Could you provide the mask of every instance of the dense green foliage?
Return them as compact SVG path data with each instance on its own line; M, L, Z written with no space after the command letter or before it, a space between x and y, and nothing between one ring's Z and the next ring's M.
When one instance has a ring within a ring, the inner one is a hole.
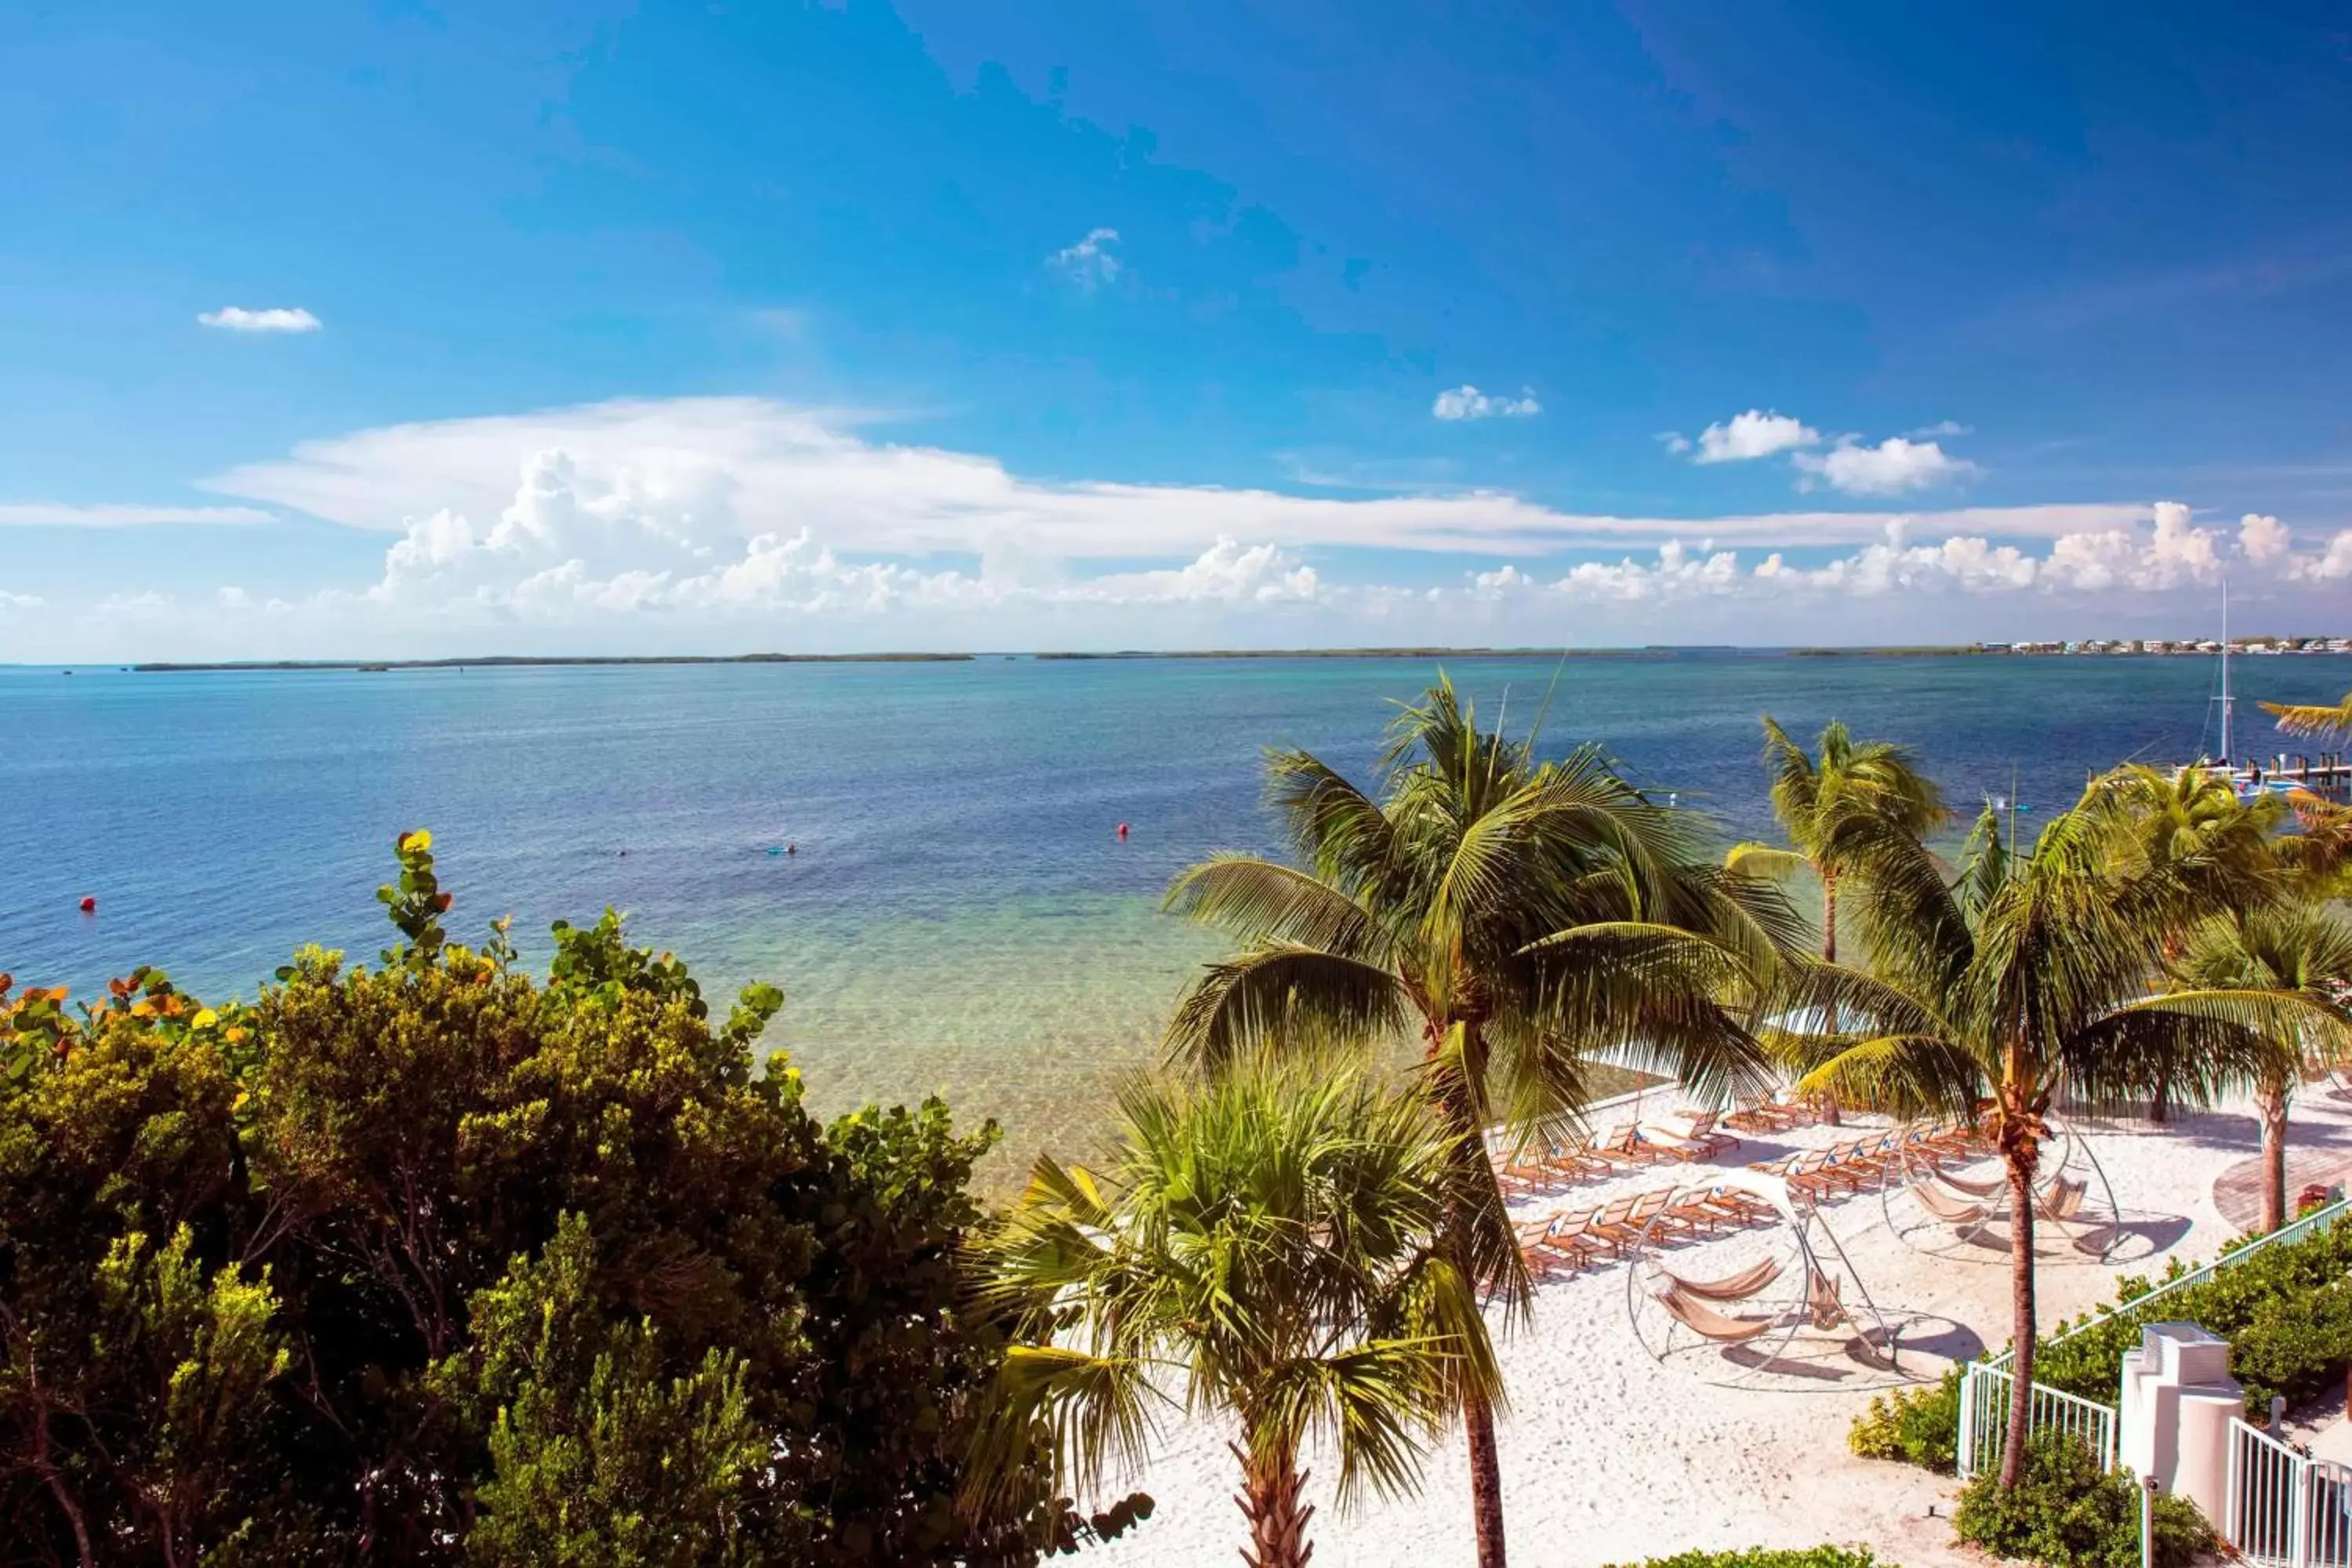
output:
M2134 1308L2134 1300L2153 1288L2146 1279L2125 1279L2116 1305L2087 1321L2089 1325L2045 1347L2036 1380L2044 1384L2106 1403L2116 1400L2119 1357L2138 1344L2143 1321L2191 1321L2232 1342L2232 1370L2246 1385L2250 1410L2263 1412L2273 1394L2304 1398L2339 1376L2352 1358L2352 1301L2347 1299L2347 1280L2352 1280L2352 1226L2338 1224L2299 1240L2263 1248L2198 1284L2175 1291L2146 1308ZM2167 1279L2188 1271L2178 1262Z
M1979 1477L1963 1489L1954 1518L1958 1539L2005 1558L2058 1568L2137 1568L2142 1559L2139 1488L2127 1475L2106 1470L2084 1444L2051 1433L2032 1441L2018 1485L2004 1489L1991 1472ZM2173 1494L2159 1494L2151 1515L2155 1568L2184 1568L2214 1547L2214 1531L2191 1502Z
M1849 1432L1849 1448L1859 1457L1899 1461L1940 1473L1950 1474L1957 1468L1960 1385L1965 1368L1955 1363L1934 1388L1898 1388L1873 1397L1867 1410L1854 1418Z
M1636 1565L1612 1565L1612 1568L1895 1568L1895 1564L1880 1564L1868 1549L1824 1545L1802 1549L1754 1548L1717 1552L1688 1552L1646 1561Z
M559 930L548 981L518 973L501 925L481 952L447 941L426 835L401 839L401 879L383 894L401 940L374 972L308 949L252 1005L204 1008L145 969L77 1015L56 989L0 990L0 1563L582 1564L1019 1563L1088 1530L1048 1504L1042 1455L1015 1466L1001 1510L977 1522L956 1506L971 1434L1003 1354L1003 1336L966 1306L960 1242L980 1218L967 1179L993 1132L958 1137L940 1105L816 1123L780 1059L755 1072L751 1044L782 995L753 986L719 1026L682 964L628 947L617 917Z

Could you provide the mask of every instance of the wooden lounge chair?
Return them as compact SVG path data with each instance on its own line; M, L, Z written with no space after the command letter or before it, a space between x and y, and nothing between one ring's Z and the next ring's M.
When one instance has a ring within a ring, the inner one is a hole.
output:
M1668 1190L1654 1190L1622 1201L1622 1205L1612 1204L1594 1216L1594 1232L1620 1241L1621 1247L1629 1246L1641 1239L1652 1222L1663 1214L1672 1194Z
M1634 1169L1663 1158L1662 1152L1643 1143L1637 1125L1628 1123L1594 1138L1583 1146L1582 1152L1624 1170Z
M1771 1132L1784 1131L1794 1125L1794 1120L1769 1096L1742 1096L1737 1102L1737 1110L1723 1119L1725 1126L1745 1132Z
M1697 1200L1725 1216L1727 1222L1740 1226L1773 1222L1780 1217L1780 1210L1754 1194L1737 1187L1718 1185L1697 1194Z
M1662 1222L1685 1231L1713 1236L1727 1225L1739 1223L1708 1200L1709 1194L1704 1189L1684 1189L1674 1194L1662 1214Z
M1738 1145L1738 1139L1715 1130L1719 1117L1713 1111L1685 1112L1677 1117L1641 1126L1638 1131L1645 1144L1657 1148L1672 1159L1686 1163L1713 1157Z

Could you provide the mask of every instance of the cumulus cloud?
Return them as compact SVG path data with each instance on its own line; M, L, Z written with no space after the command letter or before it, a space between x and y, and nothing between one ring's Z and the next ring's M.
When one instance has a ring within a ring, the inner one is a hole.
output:
M44 605L45 600L39 595L0 590L0 610L10 609L29 609Z
M1118 279L1123 268L1119 258L1107 247L1120 241L1118 230L1108 227L1095 227L1079 241L1057 251L1047 258L1047 265L1089 290Z
M2239 528L2239 545L2242 554L2249 561L2259 563L2273 562L2286 555L2292 549L2292 531L2275 516L2248 513L2242 518Z
M2352 579L2352 528L2335 533L2322 555L2310 560L2295 562L2291 568L2291 574L2301 581L2333 583Z
M1931 487L1975 473L1975 465L1945 453L1936 440L1916 441L1895 436L1871 447L1845 437L1825 453L1798 452L1791 460L1801 473L1844 494L1871 497L1896 495Z
M1711 424L1697 437L1693 461L1703 464L1751 460L1817 444L1821 434L1795 417L1753 408L1724 423ZM1678 452L1691 450L1691 444L1676 435L1668 439L1669 449Z
M201 525L242 526L272 521L271 513L249 507L187 506L147 506L132 504L77 505L58 503L0 503L0 526L108 529L158 525Z
M313 332L321 330L323 322L309 310L300 308L271 308L253 310L229 305L216 310L200 313L196 320L206 327L237 332L294 334Z
M1475 385L1466 383L1458 387L1441 392L1434 400L1432 412L1436 418L1446 421L1477 420L1491 417L1529 417L1541 414L1541 406L1531 389L1524 389L1522 397L1484 394Z

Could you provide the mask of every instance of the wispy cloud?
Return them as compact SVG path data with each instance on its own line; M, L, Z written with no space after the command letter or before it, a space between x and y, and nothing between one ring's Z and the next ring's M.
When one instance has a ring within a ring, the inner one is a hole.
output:
M1947 419L1906 432L1906 437L1912 439L1966 437L1973 434L1973 427L1957 421Z
M1521 397L1484 394L1476 386L1466 384L1439 393L1433 401L1432 413L1442 421L1478 420L1492 417L1532 417L1542 413L1541 405L1530 389L1524 389Z
M240 526L274 521L272 513L248 507L183 506L146 506L131 504L82 505L37 502L33 503L0 503L0 526L91 529L112 529L157 525Z
M1120 260L1108 247L1119 242L1119 232L1108 226L1092 228L1080 241L1058 250L1046 259L1048 267L1063 274L1089 290L1116 279L1124 268Z
M309 310L301 308L271 308L253 310L229 305L216 310L200 313L196 320L205 327L243 333L293 334L315 332L322 329L323 322Z

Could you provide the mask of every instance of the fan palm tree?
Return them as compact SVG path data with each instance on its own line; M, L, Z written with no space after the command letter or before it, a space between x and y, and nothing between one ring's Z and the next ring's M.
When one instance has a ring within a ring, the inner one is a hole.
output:
M1979 818L1959 878L1948 884L1927 849L1880 858L1864 879L1858 914L1867 961L1859 966L1807 963L1784 972L1789 1016L1820 1026L1775 1033L1770 1044L1804 1072L1799 1087L1906 1115L1982 1116L2007 1173L2012 1264L2013 1376L2030 1386L2036 1346L2035 1187L2052 1102L2072 1087L2100 1092L2144 1082L2136 1065L2155 1059L2207 1060L2241 1049L2245 1029L2274 1024L2282 1010L2310 1011L2295 994L2265 988L2215 988L2176 996L2155 995L2165 935L2180 896L2158 873L2120 887L2112 876L2117 818L2080 807L2053 818L2028 854L2011 860L1990 808ZM2013 1400L2000 1483L2014 1486L2026 1452L2032 1401ZM2202 1094L2210 1079L2199 1075L2175 1089Z
M2259 707L2278 718L2277 729L2286 733L2303 736L2338 734L2352 735L2352 692L2347 692L2343 701L2336 705L2302 705L2263 702Z
M1499 1120L1520 1141L1567 1136L1587 1101L1596 1059L1667 1072L1711 1098L1763 1081L1767 1065L1745 1019L1771 965L1803 942L1802 927L1775 889L1717 864L1704 819L1653 803L1588 747L1557 762L1538 762L1529 742L1479 729L1473 710L1443 681L1392 725L1377 797L1303 750L1269 753L1269 794L1301 864L1224 854L1184 871L1169 893L1170 907L1234 937L1243 950L1210 966L1173 1016L1166 1041L1171 1056L1211 1070L1259 1047L1419 1052L1419 1082L1454 1143L1440 1247L1464 1276L1515 1310L1523 1310L1528 1284L1483 1136ZM1505 1563L1492 1393L1471 1386L1463 1402L1481 1568Z
M2168 963L2183 955L2191 929L2219 909L2246 910L2269 904L2285 890L2276 837L2287 812L2273 795L2242 802L2227 781L2205 770L2126 764L2092 781L2080 805L2103 824L2098 838L2108 849L2108 874L2118 887L2166 894L2169 908L2160 914L2163 954ZM2171 1100L2171 1067L2155 1063L2149 1088L2147 1119L2158 1124L2168 1121Z
M1016 1317L1031 1342L1008 1352L973 1472L982 1494L1044 1432L1050 1435L1061 1480L1090 1493L1108 1468L1137 1465L1153 1435L1155 1407L1178 1401L1192 1415L1231 1421L1253 1568L1300 1568L1310 1556L1301 1453L1317 1441L1336 1446L1343 1502L1365 1489L1392 1494L1414 1484L1423 1438L1434 1436L1465 1386L1492 1390L1496 1372L1474 1287L1433 1246L1443 1212L1449 1143L1413 1095L1374 1088L1360 1071L1278 1069L1261 1060L1190 1091L1138 1084L1122 1095L1122 1145L1103 1174L1041 1158L1024 1194L978 1253L982 1300Z
M2263 1191L2262 1230L2276 1230L2286 1220L2286 1142L2291 1100L2300 1083L2341 1063L2352 1048L2352 1016L2344 1000L2352 984L2352 925L2325 905L2305 902L2210 920L2200 928L2174 973L2183 995L2252 990L2288 993L2305 1000L2304 1007L2276 1007L2260 1027L2245 1030L2241 1052L2216 1059L2210 1066L2216 1079L2251 1086L2262 1127Z
M1764 762L1771 779L1769 802L1791 846L1784 848L1755 842L1742 843L1730 851L1726 864L1748 874L1781 878L1809 869L1822 884L1822 956L1832 963L1837 959L1838 893L1840 878L1891 847L1897 853L1928 835L1949 817L1938 787L1922 773L1909 749L1886 742L1857 742L1843 722L1831 721L1817 737L1816 754L1809 754L1769 715L1763 716Z

